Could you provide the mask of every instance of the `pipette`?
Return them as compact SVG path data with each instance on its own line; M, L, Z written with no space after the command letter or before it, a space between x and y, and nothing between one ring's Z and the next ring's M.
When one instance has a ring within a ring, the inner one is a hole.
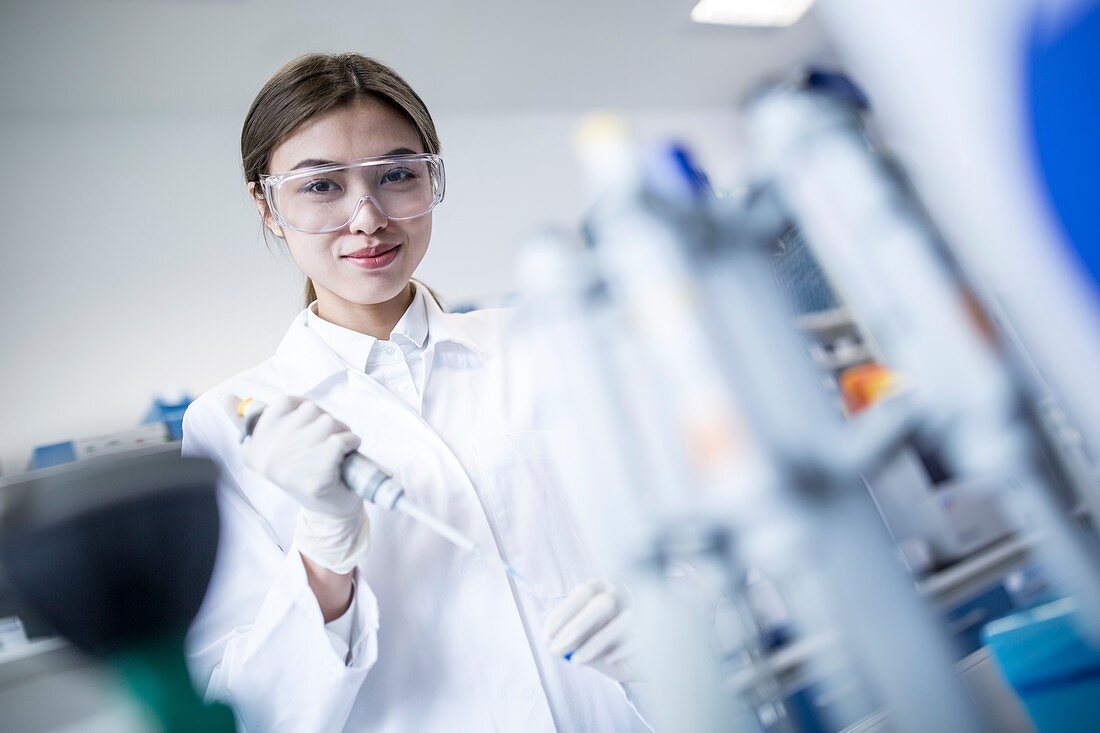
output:
M540 586L494 555L487 552L455 528L431 515L413 502L405 493L405 489L380 467L359 452L353 452L346 457L341 468L341 476L345 484L360 497L384 509L398 511L465 551L498 568L515 581L516 587L546 603L551 603L558 598L544 591ZM231 396L226 403L242 421L240 439L242 443L251 435L266 405L251 398L241 399Z

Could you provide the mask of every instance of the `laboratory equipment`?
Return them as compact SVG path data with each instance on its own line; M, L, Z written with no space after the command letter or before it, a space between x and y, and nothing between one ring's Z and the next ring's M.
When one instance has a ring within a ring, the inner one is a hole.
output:
M190 394L186 391L181 389L174 393L164 394L158 394L142 420L142 424L163 423L168 427L171 440L182 440L182 424L185 412L193 400Z
M138 427L100 435L96 435L34 447L27 470L33 470L112 453L120 453L170 443L178 444L182 437L182 425L183 415L192 400L186 392L181 391L171 397L156 396Z
M913 444L936 457L948 477L965 481L993 476L1013 483L1015 489L1000 491L1000 500L1040 527L1044 540L1036 549L1046 555L1048 571L1059 575L1063 589L1079 596L1081 622L1096 631L1100 618L1100 568L1088 540L1057 502L1060 470L1050 471L1048 462L1057 457L1044 454L1045 431L1026 408L1031 396L998 345L998 337L983 314L984 295L944 251L942 240L920 209L912 192L863 132L858 116L830 97L782 88L760 95L748 109L749 130L759 152L757 167L769 190L802 226L825 268L842 285L849 304L864 315L889 363L911 379L921 402L922 421ZM972 486L966 496L978 494Z
M345 459L342 468L342 479L350 489L364 500L384 509L398 511L441 537L460 549L487 563L497 567L514 581L517 588L545 602L556 599L536 582L487 552L455 528L430 514L414 503L406 494L404 488L380 467L361 453L354 452ZM227 405L240 417L241 443L251 435L265 408L264 403L248 398L227 397Z
M640 659L653 679L653 722L691 730L1005 730L1008 707L992 702L1012 693L992 682L979 631L991 619L1067 594L1075 598L1075 622L1086 639L1096 630L1100 582L1094 546L1063 499L1087 488L1089 473L1064 442L1073 432L1057 419L1033 374L1022 371L1010 328L977 280L953 257L894 160L865 135L857 105L816 88L783 83L749 99L745 113L753 185L745 197L714 198L683 148L634 146L618 122L599 119L580 141L580 164L599 195L578 236L548 231L528 240L520 255L520 304L515 335L542 390L541 417L557 438L555 457L602 572L635 587L643 643ZM685 606L714 603L714 629L692 628ZM726 678L726 703L716 700L715 675ZM762 604L760 574L774 590ZM1018 715L1007 729L1028 729Z
M1082 731L1094 729L1098 720L1096 702L1100 692L1100 650L1080 636L1073 618L1075 610L1071 599L1061 599L993 621L984 628L984 641L989 647L1039 729L1043 731Z
M783 304L769 288L762 236L746 226L739 212L711 211L706 201L692 195L692 175L684 174L679 192L672 187L682 155L631 160L630 144L619 136L604 140L585 169L605 177L605 197L586 224L611 292L625 303L644 363L659 372L647 393L666 403L664 446L684 446L676 472L686 478L683 490L666 481L670 507L691 497L711 512L718 508L730 524L741 564L763 564L799 597L802 607L826 610L796 617L805 638L839 631L851 656L844 665L855 668L897 706L893 722L902 730L978 729L977 715L949 681L951 657L948 646L900 568L889 563L890 548L867 497L859 491L857 471L876 466L899 446L911 429L907 416L893 405L870 411L869 419L845 424L820 385L803 344L792 333ZM810 545L818 546L817 579L806 578L811 568L783 567ZM915 685L940 701L935 708L924 707L903 695ZM840 715L841 719L867 709L876 692L870 691ZM906 637L883 641L898 622L910 630ZM866 558L859 573L849 572L845 566L856 558ZM667 349L668 334L676 334L677 350ZM894 661L901 656L909 661L903 672ZM876 597L876 613L867 612ZM777 545L776 532L787 536Z
M1093 82L1100 12L1095 1L1053 2L1038 0L987 1L958 4L943 0L892 3L889 7L867 0L827 0L819 4L820 15L844 63L856 73L873 98L879 115L888 123L926 208L939 227L960 267L996 297L998 308L1007 318L1030 360L1061 403L1091 458L1100 455L1100 409L1093 377L1100 368L1100 306L1089 252L1095 252L1095 207L1087 204L1096 151L1087 130L1096 127L1097 91ZM1078 487L1078 499L1087 509L1086 522L1099 516L1100 494L1095 478Z
M235 723L229 707L219 704L206 705L192 687L184 660L183 638L203 598L214 564L219 522L214 496L217 470L209 461L180 457L172 445L132 452L102 456L0 480L0 560L5 577L25 606L80 650L100 660L120 676L165 732L234 731Z
M35 447L27 469L34 470L113 453L120 453L152 446L173 443L172 432L168 424L163 422L155 422L120 431ZM178 439L174 444L178 447Z

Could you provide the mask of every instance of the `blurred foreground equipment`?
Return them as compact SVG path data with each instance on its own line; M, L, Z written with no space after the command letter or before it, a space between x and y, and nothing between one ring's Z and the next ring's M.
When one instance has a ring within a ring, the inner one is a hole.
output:
M1028 346L973 267L954 253L897 163L863 127L863 104L829 86L784 83L767 88L747 102L744 116L753 177L748 196L717 199L686 151L674 145L643 147L615 118L595 118L579 138L580 164L599 199L578 234L546 231L525 243L519 262L521 296L514 338L544 399L534 408L556 442L552 451L602 572L634 589L642 664L650 686L638 693L659 731L959 731L1058 730L1020 689L1013 694L994 664L1058 642L1092 650L1100 639L1100 556L1095 533L1080 515L1100 500L1089 451L1073 450L1068 412L1052 420L1051 395L1063 396L1056 382L1036 379ZM1051 664L1042 684L1077 685L1070 671L1100 672L1096 654L1081 652L1074 667ZM1056 607L1060 621L1014 637L986 624L1002 617L1024 626L1048 618ZM1100 720L1086 690L1076 690L1068 720ZM1034 683L1038 676L1007 674L1008 681Z
M217 546L218 517L214 491L217 470L211 462L178 456L178 447L172 444L88 459L0 480L0 565L6 582L32 618L119 673L162 731L234 731L233 714L223 705L205 705L193 690L183 657L183 637L201 602L212 570Z

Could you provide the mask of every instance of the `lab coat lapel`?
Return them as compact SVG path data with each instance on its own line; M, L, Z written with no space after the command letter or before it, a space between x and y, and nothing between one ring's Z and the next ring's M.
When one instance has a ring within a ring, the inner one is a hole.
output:
M337 419L348 425L361 439L361 452L400 479L414 478L406 475L412 460L412 446L423 441L410 438L410 431L417 433L425 432L418 417L411 415L408 407L377 382L363 373L350 370L347 365L307 324L305 310L293 322L276 352L275 359L286 394L310 398ZM392 436L404 436L395 441Z
M362 441L361 451L387 469L398 471L409 462L409 451L418 441L408 439L410 432L428 435L438 441L438 437L408 406L375 380L360 372L350 370L345 362L315 333L306 324L306 314L304 310L294 321L276 352L276 359L286 393L313 399L332 415L349 425ZM387 441L388 434L405 436L403 440Z
M419 452L422 437L433 443L434 433L409 406L375 380L363 373L348 371L346 385L336 386L325 402L331 404L333 415L347 424L361 439L360 451L370 457L400 480L408 479L414 455Z
M462 463L431 426L414 410L379 383L362 372L352 370L307 326L304 311L293 323L276 353L276 359L286 393L307 397L349 427L361 440L360 452L369 457L401 483L412 498L425 508L446 515L451 512L471 516L468 508L462 509L454 503L467 504L474 495L472 483ZM438 323L439 310L433 300L429 306L429 322L443 338L473 343L467 336ZM489 531L484 521L475 521L472 529L486 539ZM433 351L426 354L425 371L429 374Z
M280 375L283 387L288 395L303 397L331 377L343 374L347 371L347 366L340 357L311 330L307 326L307 311L303 310L294 320L276 351L273 359Z
M346 383L335 383L331 393L317 400L319 404L349 426L361 439L360 452L369 457L394 477L414 502L433 515L449 517L458 528L480 544L492 546L492 532L477 499L477 494L466 468L438 433L411 408L381 385L364 374L349 373Z

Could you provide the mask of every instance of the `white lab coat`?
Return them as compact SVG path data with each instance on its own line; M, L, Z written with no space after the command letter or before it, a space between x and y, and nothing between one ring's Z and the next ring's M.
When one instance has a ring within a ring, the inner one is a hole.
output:
M617 682L589 668L572 665L548 653L538 632L547 609L544 604L516 591L501 571L465 554L403 516L368 505L374 545L356 573L350 646L330 639L292 539L298 503L242 463L237 434L218 402L224 392L268 401L280 394L304 396L349 426L362 440L360 450L395 476L413 499L560 596L593 574L555 479L541 434L510 415L502 332L507 312L499 310L449 315L427 296L428 331L420 412L359 370L352 369L306 325L306 310L297 316L273 357L206 393L189 408L184 419L184 454L210 456L223 468L219 496L223 528L215 577L188 638L188 664L207 698L229 701L246 731L380 731L410 733L441 731L648 731Z

